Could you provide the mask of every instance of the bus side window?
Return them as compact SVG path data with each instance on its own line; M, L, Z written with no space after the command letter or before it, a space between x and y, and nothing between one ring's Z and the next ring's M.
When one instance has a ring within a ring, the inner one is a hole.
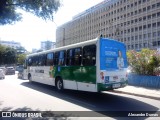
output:
M96 45L87 45L89 46L84 46L83 51L83 65L86 66L94 66L96 63Z
M46 65L48 66L52 66L54 61L54 53L48 53L47 56Z
M54 65L58 65L59 52L55 52L55 54Z
M39 55L38 64L40 66L45 66L46 64L46 54L41 54L43 55Z
M59 54L58 65L65 65L65 51L60 51Z
M39 56L35 56L31 58L31 66L35 66L39 64L38 63L37 57Z
M69 49L71 50L67 50L67 64L66 62L67 66L71 66L74 65L74 49Z
M28 61L28 66L31 66L32 64L32 58L29 58Z
M75 48L74 61L74 65L79 65L77 66L81 65L82 59L82 48Z

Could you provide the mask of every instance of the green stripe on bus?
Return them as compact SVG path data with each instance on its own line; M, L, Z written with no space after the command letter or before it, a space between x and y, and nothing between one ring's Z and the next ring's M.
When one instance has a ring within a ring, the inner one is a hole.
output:
M96 84L96 66L55 66L55 72L54 77L59 76L63 78L61 79L74 81L88 83Z

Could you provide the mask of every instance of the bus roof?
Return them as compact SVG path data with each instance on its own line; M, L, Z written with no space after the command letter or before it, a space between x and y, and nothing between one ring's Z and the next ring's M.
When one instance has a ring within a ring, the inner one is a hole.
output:
M27 57L29 57L39 55L48 53L53 52L64 50L67 50L73 48L87 45L96 44L99 39L100 41L100 39L98 36L97 38L90 40L78 43L65 46L59 47L60 48L55 48L53 49L40 52L27 55ZM102 39L115 41L119 43L122 43L113 39L105 38L100 38Z

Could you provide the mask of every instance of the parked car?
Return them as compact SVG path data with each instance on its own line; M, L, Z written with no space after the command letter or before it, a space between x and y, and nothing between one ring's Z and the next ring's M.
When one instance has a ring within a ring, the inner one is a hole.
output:
M5 79L5 75L3 70L1 68L0 70L0 79Z
M2 69L5 75L6 71L6 67L2 67L1 65L0 69Z
M7 67L6 70L6 75L15 75L15 71L14 67Z

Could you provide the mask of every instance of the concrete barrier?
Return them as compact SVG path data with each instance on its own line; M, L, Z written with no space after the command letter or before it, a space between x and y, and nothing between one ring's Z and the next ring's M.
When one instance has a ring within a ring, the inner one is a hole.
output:
M128 77L128 83L129 85L138 86L145 87L156 88L160 88L160 76L151 76L139 75L131 73L130 73Z

